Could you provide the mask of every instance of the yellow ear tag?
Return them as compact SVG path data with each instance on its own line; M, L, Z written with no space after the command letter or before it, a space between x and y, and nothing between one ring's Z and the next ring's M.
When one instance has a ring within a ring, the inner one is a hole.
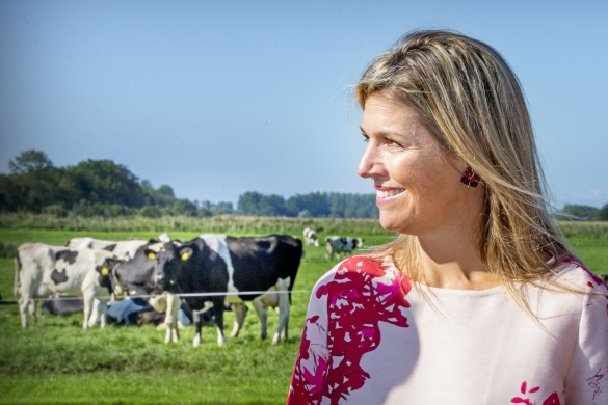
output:
M101 270L101 274L104 276L107 276L109 273L109 269L107 267L103 267Z
M183 254L182 252L181 259L182 261L186 261L188 260L190 256L188 252L184 252Z
M148 255L148 259L151 260L156 260L156 254L154 252L150 252Z

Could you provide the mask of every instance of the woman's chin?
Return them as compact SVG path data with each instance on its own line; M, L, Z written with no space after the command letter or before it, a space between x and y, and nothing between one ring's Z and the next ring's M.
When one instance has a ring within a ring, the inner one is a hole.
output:
M394 221L393 219L388 218L384 218L380 214L379 223L384 229L385 229L390 232L403 234L406 228L403 222L398 221Z

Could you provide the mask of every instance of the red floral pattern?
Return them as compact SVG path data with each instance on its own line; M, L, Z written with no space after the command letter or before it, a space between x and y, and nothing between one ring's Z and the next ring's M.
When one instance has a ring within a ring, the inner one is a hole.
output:
M520 388L521 396L511 398L511 403L516 403L528 405L535 405L536 403L531 398L540 390L540 386L535 386L529 389L526 381L523 381ZM560 400L558 394L554 392L542 402L542 405L560 405Z
M317 291L316 298L327 297L327 343L328 357L335 362L329 365L327 359L321 357L310 359L310 341L307 337L307 332L312 328L322 328L317 322L319 317L308 318L293 376L288 403L317 403L323 397L329 398L333 404L347 398L351 391L362 387L370 375L361 366L361 357L379 346L381 338L379 323L385 322L402 327L408 327L407 320L401 310L410 306L405 296L411 289L410 280L399 272L395 278L385 278L388 267L367 257L355 256L343 262L332 280L320 287ZM303 363L313 360L314 370L304 367Z
M355 256L343 262L325 283L318 285L314 299L318 305L309 313L295 367L287 404L308 404L348 402L354 390L361 389L370 378L370 371L362 367L363 356L377 348L381 343L380 321L402 327L409 327L405 309L411 306L406 297L411 289L410 280L390 266L367 257ZM540 379L538 386L522 381L518 394L505 396L514 404L537 405L559 405L570 396L556 385ZM575 383L586 389L580 390L574 401L582 400L586 403L604 403L608 377L608 363L596 361L594 371L587 375L580 375ZM585 275L582 285L601 293L608 291L608 287L601 278L590 272L573 257L563 258L562 263L572 266L568 271L582 271ZM596 316L599 309L608 316L608 305L603 296L588 305L589 314Z

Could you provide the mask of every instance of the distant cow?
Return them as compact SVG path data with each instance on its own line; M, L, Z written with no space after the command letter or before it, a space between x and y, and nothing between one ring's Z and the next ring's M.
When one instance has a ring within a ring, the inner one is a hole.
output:
M303 235L306 245L311 245L311 244L317 247L319 246L319 241L316 233L316 231L309 227L305 227L303 231Z
M342 253L347 254L351 254L355 248L359 248L363 246L363 240L360 238L356 238L333 236L329 236L325 238L326 256L327 260L333 260L336 253L340 257Z
M262 337L266 336L266 325L265 306L269 304L280 307L278 329L273 338L274 344L287 336L290 297L302 253L302 245L300 240L288 236L246 237L229 237L222 235L203 235L180 246L169 244L158 255L159 270L163 275L163 287L168 292L181 295L193 311L196 332L193 342L194 347L201 343L201 320L195 312L204 308L208 301L212 304L210 311L215 321L217 332L217 344L222 345L225 341L223 330L223 315L225 298L229 303L240 303L244 300L254 300L254 305L261 319ZM237 313L236 318L242 323L242 314ZM238 333L239 325L232 331ZM197 293L208 294L197 297ZM234 308L245 308L238 305Z
M32 316L32 322L36 322L36 311L35 298L44 298L54 294L83 295L83 328L95 325L98 320L91 313L97 313L100 317L101 327L105 326L105 313L110 287L109 275L111 267L115 265L115 260L109 251L94 249L80 249L76 250L39 243L27 243L19 246L17 258L18 270L18 287L20 295L19 305L22 327L28 327L28 313Z

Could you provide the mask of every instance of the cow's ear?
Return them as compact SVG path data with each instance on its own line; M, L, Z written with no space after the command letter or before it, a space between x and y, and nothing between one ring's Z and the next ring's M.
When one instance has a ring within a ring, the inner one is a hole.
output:
M192 254L192 249L189 247L184 247L184 248L180 250L180 254L181 260L185 262L189 260L191 258Z
M151 249L145 249L144 252L149 260L153 261L157 259L157 255L155 251Z
M103 265L99 266L96 268L99 273L103 276L108 276L110 272L107 262L106 261Z

